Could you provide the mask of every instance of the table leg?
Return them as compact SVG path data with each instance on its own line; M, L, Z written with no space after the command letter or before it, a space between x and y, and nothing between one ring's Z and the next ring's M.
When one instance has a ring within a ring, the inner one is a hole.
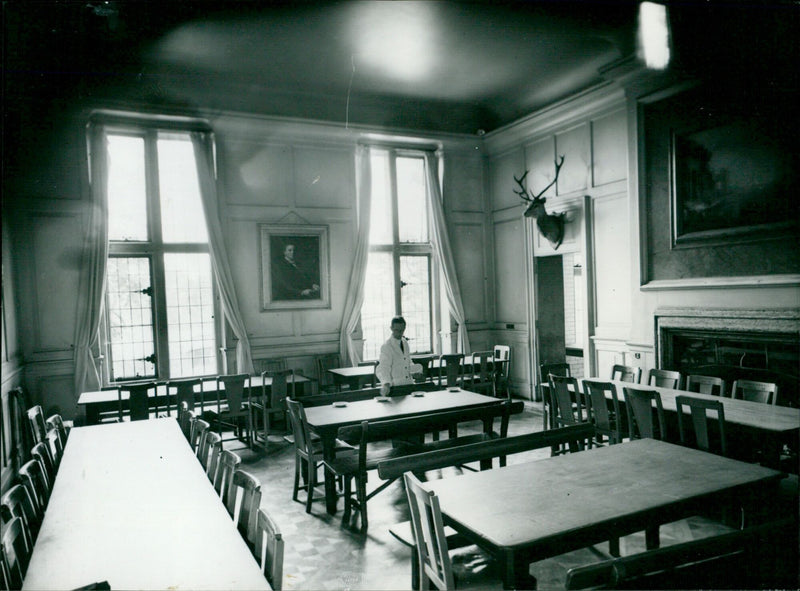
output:
M337 511L337 501L336 478L333 473L328 470L324 470L324 482L326 509L330 515L335 515ZM325 438L322 440L323 448L323 458L328 461L332 461L335 457L335 438L331 439ZM313 494L313 491L309 491L309 494Z
M509 551L505 551L502 556L503 568L503 589L520 589L531 590L537 588L537 581L535 577L529 574L530 563L525 555Z

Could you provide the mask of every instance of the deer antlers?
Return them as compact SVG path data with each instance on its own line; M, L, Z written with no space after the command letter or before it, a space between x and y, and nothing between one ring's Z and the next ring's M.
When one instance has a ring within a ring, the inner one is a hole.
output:
M558 161L555 161L555 175L552 181L540 192L536 195L534 195L528 191L525 185L525 180L529 171L525 171L521 178L513 177L515 181L519 186L519 190L514 190L515 193L521 198L526 201L532 202L540 200L546 201L540 197L551 187L556 183L559 175L559 173L564 161L564 156L562 155Z

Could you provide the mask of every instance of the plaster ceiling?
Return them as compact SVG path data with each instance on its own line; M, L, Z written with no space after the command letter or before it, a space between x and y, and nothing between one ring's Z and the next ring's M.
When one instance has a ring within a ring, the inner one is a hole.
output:
M229 2L81 1L4 3L6 96L43 96L51 101L113 98L187 108L218 109L346 123L472 134L495 129L601 81L600 69L635 52L636 1L463 1ZM708 21L702 23L704 39L713 43ZM702 56L715 52L712 46L697 53Z

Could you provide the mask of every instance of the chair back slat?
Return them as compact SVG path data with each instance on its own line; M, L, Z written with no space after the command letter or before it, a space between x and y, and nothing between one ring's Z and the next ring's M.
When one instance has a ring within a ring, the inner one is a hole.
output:
M642 371L640 367L628 366L617 364L612 365L611 380L614 380L639 384L641 381L641 377Z
M32 551L32 544L25 530L25 526L20 518L14 518L8 523L2 538L2 548L8 577L9 589L21 589Z
M733 382L732 391L732 398L755 402L770 404L776 404L778 389L777 384L750 380L737 380Z
M49 498L49 491L41 463L38 460L34 459L25 463L19 470L23 483L28 489L29 494L37 508L38 513L44 514Z
M648 375L648 385L653 386L674 389L680 389L682 378L681 372L671 370L657 369L654 368L649 370Z
M241 412L245 396L245 383L250 378L248 374L231 375L219 376L217 380L218 386L218 405L221 405L221 392L224 390L227 403L228 411L233 414Z
M423 579L427 577L438 589L455 589L455 585L451 561L438 497L434 493L423 488L421 482L410 472L406 472L404 476L417 554L416 558L419 563L419 571Z
M214 481L214 487L221 499L226 499L229 493L233 479L233 474L242 461L240 456L229 450L221 450L218 467Z
M35 405L28 409L27 412L30 432L34 443L39 443L45 440L47 429L45 423L44 414L40 405Z
M149 392L153 389L155 397L157 385L154 381L149 383L133 384L121 384L118 390L118 394L121 403L123 392L128 392L128 397L129 417L131 421L144 420L149 419L150 413L150 399Z
M463 354L444 354L439 357L438 382L440 387L463 387L464 383L464 363L465 355Z
M724 407L721 401L709 400L680 395L675 397L680 441L682 445L691 445L705 451L727 455L727 445L726 441ZM712 443L708 413L716 413L718 445L718 451ZM684 411L684 406L689 408L692 427L691 431L694 435L694 442L690 441L690 431Z
M262 570L267 581L273 590L278 591L282 590L284 543L281 532L275 522L264 510L259 508L257 512L254 554Z
M595 427L597 434L606 436L611 444L619 443L621 439L621 432L619 422L621 416L619 402L616 387L613 383L597 380L583 379L583 388L591 421ZM609 411L606 393L610 394L612 407Z
M724 397L727 394L726 389L726 383L722 378L709 376L697 375L688 375L686 383L686 390L688 391Z
M631 439L642 438L650 438L666 440L665 416L659 391L625 386L624 391L626 408L628 416L628 429ZM654 411L658 422L656 427L656 422L653 417ZM655 411L653 406L655 403Z
M217 432L209 431L206 436L205 446L207 451L204 462L201 458L201 463L204 467L208 477L213 482L215 478L217 470L219 458L222 448L222 437Z
M189 411L194 411L197 397L201 395L202 380L198 378L190 378L192 379L170 380L167 384L167 389L171 396L173 389L175 396L175 406L179 409L182 403L186 403Z
M226 506L229 513L233 518L242 537L252 546L255 540L257 512L261 502L261 483L254 475L237 468L234 473L231 487L229 491Z

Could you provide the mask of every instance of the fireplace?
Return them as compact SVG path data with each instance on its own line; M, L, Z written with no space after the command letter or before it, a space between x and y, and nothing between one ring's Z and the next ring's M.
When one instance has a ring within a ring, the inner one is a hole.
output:
M658 367L680 371L683 375L696 374L717 376L725 380L729 391L735 379L748 379L778 383L779 389L778 404L800 407L800 309L748 310L734 309L680 308L661 308L655 312L655 330Z

